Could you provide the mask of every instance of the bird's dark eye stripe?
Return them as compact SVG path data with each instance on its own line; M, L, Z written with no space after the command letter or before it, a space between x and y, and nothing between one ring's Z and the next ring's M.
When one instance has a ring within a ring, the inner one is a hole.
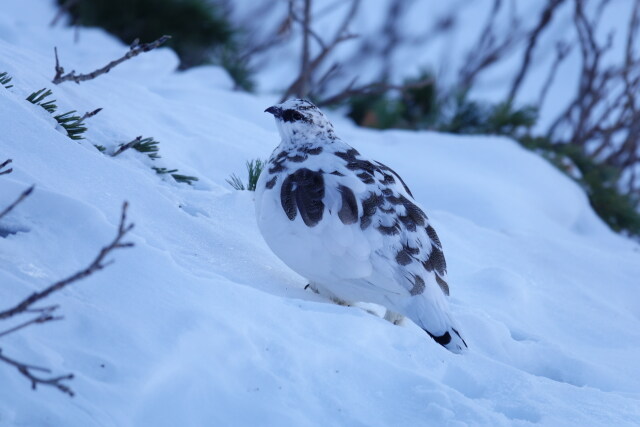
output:
M299 112L295 110L290 109L286 109L282 114L282 120L286 122L303 121L305 120L305 117Z

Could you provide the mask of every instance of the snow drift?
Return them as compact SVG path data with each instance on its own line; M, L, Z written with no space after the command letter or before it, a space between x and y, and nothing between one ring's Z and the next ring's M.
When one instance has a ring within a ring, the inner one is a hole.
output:
M73 43L73 30L47 27L54 9L34 0L5 2L0 20L0 69L13 75L12 89L0 88L0 159L13 158L14 173L0 177L0 206L7 206L27 185L36 184L35 192L1 223L10 233L0 240L0 301L2 308L85 266L114 234L122 201L129 200L135 248L114 253L115 264L53 297L49 302L60 304L66 320L29 328L0 340L3 353L62 373L73 372L74 399L46 387L33 392L24 378L8 366L0 364L0 425L102 426L179 425L503 425L634 425L640 421L640 251L638 245L612 233L593 213L582 190L542 159L504 138L455 136L424 132L358 130L339 116L332 117L338 134L360 151L387 163L404 178L438 230L448 262L453 311L463 327L470 351L462 357L447 352L412 324L399 328L357 307L335 306L304 290L305 281L283 265L268 249L255 226L252 192L233 191L224 181L232 173L243 174L246 159L267 157L279 138L271 119L261 112L276 98L232 92L229 78L217 67L204 67L178 73L176 56L168 49L153 51L125 63L108 74L82 84L53 85L53 46L57 46L63 66L87 72L122 54L127 48L99 30L81 28L79 43ZM30 92L49 86L62 111L105 109L87 122L86 141L71 141L44 110L25 101ZM93 144L112 148L139 135L152 136L161 144L159 166L170 166L201 179L192 187L156 175L144 155L130 150L115 158L100 153Z

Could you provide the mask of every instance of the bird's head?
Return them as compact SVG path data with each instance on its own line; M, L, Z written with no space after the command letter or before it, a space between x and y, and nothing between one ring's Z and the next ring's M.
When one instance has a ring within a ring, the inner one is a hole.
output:
M320 141L324 140L331 141L336 139L332 125L323 113L313 104L307 100L299 99L291 99L282 103L269 107L264 111L273 115L275 119L280 134L283 140L295 143L306 143L312 141Z

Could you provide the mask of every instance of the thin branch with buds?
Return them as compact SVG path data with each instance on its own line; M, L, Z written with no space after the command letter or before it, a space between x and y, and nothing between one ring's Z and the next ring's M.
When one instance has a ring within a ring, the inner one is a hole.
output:
M112 260L106 261L107 256L117 249L132 247L134 243L122 241L135 225L128 223L127 218L128 202L123 203L120 220L115 238L107 245L103 247L95 258L87 267L68 277L52 284L43 290L32 294L14 306L10 308L0 312L0 320L5 320L24 313L36 313L35 317L0 332L0 338L23 329L31 325L45 323L62 319L61 315L55 317L54 312L58 309L58 305L34 308L34 304L72 284L89 276L113 263ZM70 387L61 381L73 379L73 374L67 374L59 376L47 377L36 376L33 372L43 372L49 374L50 370L42 367L26 364L3 355L0 348L0 362L13 366L30 381L34 390L38 385L54 387L71 396L75 395Z
M74 274L51 285L39 292L34 293L13 307L0 312L0 320L7 318L26 311L34 304L39 301L75 282L85 278L113 263L104 259L113 251L117 249L131 247L135 244L131 242L123 242L122 240L126 235L135 225L131 223L127 225L126 211L127 213L128 203L124 202L121 215L120 222L116 236L108 245L102 248L94 260L85 268Z
M33 184L32 186L23 191L16 200L0 212L0 219L1 219L9 213L17 206L27 198L32 192L35 187Z
M164 35L153 42L140 44L137 39L130 47L126 54L119 58L110 62L103 67L86 74L76 74L74 70L66 74L64 68L60 65L57 51L57 47L54 47L55 59L55 75L52 81L54 84L58 84L68 81L73 81L79 84L80 82L90 80L108 72L113 68L122 63L140 54L141 53L148 52L160 46L172 37L168 35Z
M92 117L99 113L104 108L98 108L94 110L93 111L87 112L77 121L80 122L81 122L88 118Z
M10 358L2 354L2 349L0 349L0 361L15 367L18 371L30 381L32 389L36 389L37 385L50 386L54 387L72 397L75 395L72 389L61 381L73 379L74 375L70 374L48 378L39 377L34 375L31 371L37 371L47 373L51 373L51 370L42 367L26 364Z

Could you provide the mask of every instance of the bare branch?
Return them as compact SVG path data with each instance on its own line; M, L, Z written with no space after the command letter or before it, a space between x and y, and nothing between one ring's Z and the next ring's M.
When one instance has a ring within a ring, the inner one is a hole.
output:
M32 389L36 389L37 385L51 386L56 388L62 392L74 397L74 392L69 387L60 381L70 380L74 377L73 374L68 374L50 378L44 378L35 376L31 371L38 371L46 373L52 372L48 369L32 365L28 365L10 358L2 354L2 349L0 349L0 361L13 366L24 376L31 382Z
M40 314L37 316L29 320L8 329L4 331L0 332L0 337L5 336L36 323L44 323L63 319L63 316L53 316L53 312L60 306L55 305L54 306L50 306L40 310Z
M80 122L81 122L88 118L92 117L99 113L104 108L98 108L94 110L93 111L87 112L77 121Z
M31 194L35 186L33 184L32 186L22 192L18 198L1 212L0 213L0 219L1 219L6 215L9 213L19 204Z
M508 28L500 31L500 34L505 34L500 39L496 34L496 19L502 7L502 0L494 0L493 6L477 41L469 51L464 62L464 66L460 69L457 89L467 90L471 87L480 73L503 58L523 37L520 21L516 15L512 4L512 8Z
M79 84L80 82L90 80L108 72L117 65L142 53L150 51L158 47L171 38L171 36L165 35L153 42L140 44L137 40L131 45L128 52L122 57L110 62L102 68L93 71L87 74L80 74L76 75L74 70L64 75L64 68L59 63L57 48L54 47L55 58L56 62L55 67L55 75L52 81L55 84L59 84L66 81L73 81Z
M299 96L302 98L307 97L309 92L310 80L310 59L309 42L311 22L311 0L304 0L304 9L302 23L303 30L301 63ZM322 41L319 37L318 40Z
M568 43L558 42L556 45L556 55L553 63L550 69L540 94L537 104L537 109L540 110L545 100L549 90L555 78L558 69L561 64L566 58L571 51L571 47Z
M10 168L6 170L1 170L4 168L12 162L12 159L8 159L6 160L0 164L0 175L8 174L12 172L13 170L14 169Z
M518 90L528 70L534 49L540 36L544 30L550 23L553 17L555 11L564 0L548 0L548 2L540 17L536 26L532 31L529 36L522 63L518 72L512 84L508 97L508 102L510 103L514 100Z
M305 69L306 73L301 73L291 84L285 91L281 99L282 102L294 94L300 97L308 96L309 88L314 74L330 53L334 50L336 46L345 41L355 38L355 35L348 33L347 28L355 16L361 0L352 0L350 8L334 35L333 39L328 43L324 43L320 37L314 33L310 25L310 16L308 21L298 18L292 9L292 19L297 22L303 25L303 30L308 42L309 37L314 37L322 49L313 60L307 59Z
M13 307L0 312L0 320L5 319L26 311L34 304L39 301L75 282L81 280L102 269L109 265L111 262L105 262L105 258L113 251L120 248L132 247L134 243L121 241L134 226L132 223L128 224L126 215L128 203L124 202L122 209L121 217L116 236L108 245L102 248L94 260L85 268L74 274L51 285L39 292L34 293Z
M142 136L138 136L133 140L127 143L120 146L117 151L116 151L110 156L114 157L131 148L142 140Z

